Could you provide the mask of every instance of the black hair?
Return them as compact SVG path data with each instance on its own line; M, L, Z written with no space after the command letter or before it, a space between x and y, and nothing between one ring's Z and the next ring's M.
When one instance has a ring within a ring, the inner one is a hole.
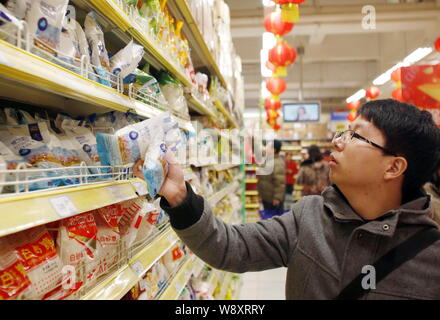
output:
M309 160L311 160L313 164L314 163L320 161L324 158L323 157L322 155L319 147L315 145L311 145L308 149Z
M384 147L392 153L396 154L405 158L408 163L408 168L404 174L404 178L402 190L404 201L410 199L414 193L430 180L439 161L440 155L440 130L434 122L432 116L428 111L420 110L413 105L390 99L385 100L377 100L371 101L363 105L358 112L358 115L369 121L383 133L386 139L386 143Z
M275 154L278 154L281 150L282 146L282 142L278 140L274 140L274 146Z

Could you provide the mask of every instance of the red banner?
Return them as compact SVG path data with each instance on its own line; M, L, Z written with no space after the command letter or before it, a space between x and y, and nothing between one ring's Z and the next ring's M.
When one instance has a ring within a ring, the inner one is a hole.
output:
M440 65L417 65L413 66L401 68L402 92L402 97L404 101L413 104L422 109L429 111L433 116L435 122L440 128Z

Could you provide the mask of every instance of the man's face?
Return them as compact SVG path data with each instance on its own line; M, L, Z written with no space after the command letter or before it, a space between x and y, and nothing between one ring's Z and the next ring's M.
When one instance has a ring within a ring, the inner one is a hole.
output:
M331 181L340 187L358 187L363 186L370 188L378 186L384 182L383 178L386 167L386 157L382 150L373 146L366 142L353 137L347 144L335 142L334 145L335 150L331 154L331 160L329 164L330 168L330 177ZM385 146L386 139L382 132L370 122L359 116L350 126L349 128L365 138L381 146Z

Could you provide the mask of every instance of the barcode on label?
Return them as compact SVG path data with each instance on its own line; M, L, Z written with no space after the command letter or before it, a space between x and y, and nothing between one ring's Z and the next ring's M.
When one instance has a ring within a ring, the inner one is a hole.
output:
M69 196L64 195L66 196L62 196L54 197L50 198L50 201L57 214L62 218L70 217L71 216L75 214L79 213L77 209L74 204L69 197Z

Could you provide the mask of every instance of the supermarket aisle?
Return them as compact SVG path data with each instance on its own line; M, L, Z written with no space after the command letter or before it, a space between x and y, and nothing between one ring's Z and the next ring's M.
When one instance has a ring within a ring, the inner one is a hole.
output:
M243 274L243 286L242 286L239 299L242 300L285 300L285 283L287 268L279 268L260 272L251 272Z

